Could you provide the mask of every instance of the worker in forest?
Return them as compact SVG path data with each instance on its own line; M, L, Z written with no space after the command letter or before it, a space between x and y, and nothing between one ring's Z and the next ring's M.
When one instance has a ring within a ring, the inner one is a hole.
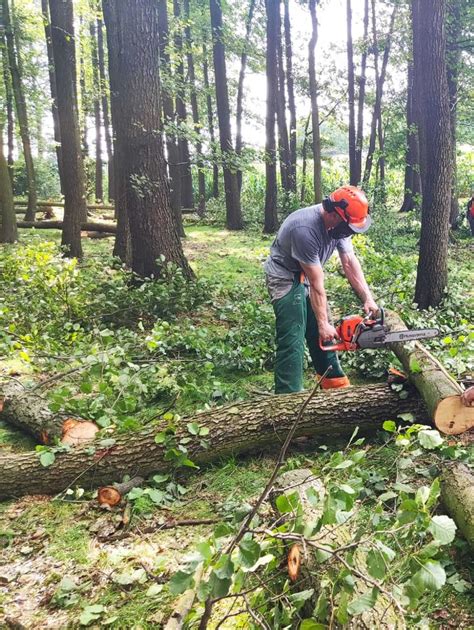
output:
M465 390L461 396L462 403L466 406L474 406L474 385L470 387L466 390Z
M337 248L345 276L362 302L365 313L376 313L378 309L353 248L351 238L353 234L366 232L371 224L368 201L364 192L357 187L348 185L337 189L320 204L297 210L288 216L282 224L271 247L269 256L264 265L267 286L276 317L275 393L288 393L301 391L303 387L304 344L306 339L314 368L320 376L331 368L321 385L323 389L348 387L350 383L341 366L336 352L323 350L319 346L335 339L337 334L330 317L325 288L323 266Z
M474 195L472 195L467 205L467 219L470 226L471 232L471 233L474 237Z

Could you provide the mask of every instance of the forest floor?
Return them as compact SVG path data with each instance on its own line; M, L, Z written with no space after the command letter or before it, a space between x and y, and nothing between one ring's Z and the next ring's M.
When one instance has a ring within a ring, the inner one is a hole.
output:
M273 312L265 294L262 266L272 239L250 232L234 234L220 228L192 223L186 226L185 251L200 281L189 294L184 283L171 269L172 288L147 286L139 293L130 284L128 275L109 259L112 239L85 240L86 259L81 266L68 265L57 254L57 233L35 234L23 229L20 244L0 252L0 348L2 377L25 375L38 381L57 375L41 392L52 409L85 415L107 429L133 430L156 415L177 421L196 410L272 391ZM160 501L150 492L136 492L126 504L107 512L99 507L91 489L78 487L54 498L41 495L0 503L0 628L73 628L78 626L144 629L161 628L177 599L168 588L169 578L197 543L210 538L214 525L179 526L185 519L227 521L259 495L274 463L274 452L225 461L183 477L179 474L155 483L162 491ZM441 310L420 315L411 305L416 269L415 247L419 225L411 218L386 221L386 231L375 232L373 241L358 237L357 249L379 302L400 311L408 324L437 324L443 333L429 347L458 378L472 374L474 331L469 315L472 311L472 243L463 227L450 246L450 291ZM367 519L378 504L377 494L401 484L403 492L419 495L420 486L433 484L438 471L435 454L412 443L404 446L403 458L395 436L381 430L375 439L359 446L364 452L365 498L358 516L358 527L368 527ZM457 535L442 563L448 579L442 588L424 593L406 618L407 627L474 628L473 573L466 544ZM338 451L350 456L355 447L309 440L295 444L284 470L305 467L324 477ZM343 357L353 382L382 381L393 358L386 352ZM339 272L335 260L328 264L328 290L336 317L360 309ZM0 454L34 449L34 440L0 422ZM469 438L450 441L449 447L468 462L473 456ZM418 553L421 542L409 537L398 540L400 557ZM249 628L249 617L244 613L225 621L221 628ZM402 584L407 567L395 560L394 578ZM213 628L225 615L229 604L217 606ZM336 470L339 479L350 483L349 472ZM308 387L314 377L307 371ZM300 617L295 611L294 628ZM69 375L71 364L78 370ZM438 503L433 509L443 513Z

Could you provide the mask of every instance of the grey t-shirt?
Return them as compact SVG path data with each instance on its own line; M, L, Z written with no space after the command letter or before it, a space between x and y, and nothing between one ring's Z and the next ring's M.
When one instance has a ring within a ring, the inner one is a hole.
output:
M300 262L310 265L324 265L336 248L339 252L348 253L354 252L350 237L337 240L330 237L323 221L322 214L322 204L312 206L298 210L290 214L282 224L270 249L270 255L265 262L264 267L267 277L267 284L272 300L278 299L287 293L296 275L303 271Z

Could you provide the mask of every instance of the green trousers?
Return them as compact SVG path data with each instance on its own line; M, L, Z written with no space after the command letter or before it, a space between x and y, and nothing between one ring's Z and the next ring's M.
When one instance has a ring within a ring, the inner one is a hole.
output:
M274 373L275 379L275 393L289 393L302 391L303 385L304 346L306 340L314 368L318 374L323 374L329 366L333 367L327 377L329 378L345 376L340 364L337 353L333 351L322 351L319 345L319 335L317 322L309 298L305 296L305 286L295 279L291 290L285 296L273 302L273 306L276 318L276 356Z

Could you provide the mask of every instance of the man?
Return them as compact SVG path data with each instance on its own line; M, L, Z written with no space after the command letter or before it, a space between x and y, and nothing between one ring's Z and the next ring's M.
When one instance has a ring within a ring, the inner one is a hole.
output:
M466 214L469 225L471 230L471 233L474 237L474 194L470 199L467 205L467 214Z
M378 311L377 307L352 246L351 237L354 233L364 233L370 226L371 220L367 198L362 190L354 186L345 186L336 190L320 204L298 210L289 215L282 224L271 247L270 255L265 263L266 281L276 317L276 336L275 393L297 392L303 390L304 339L307 341L313 365L320 376L331 365L330 371L321 386L326 389L350 386L349 379L344 375L336 352L320 349L320 343L327 343L336 338L336 331L329 319L324 281L323 266L337 247L345 275L362 302L366 313Z

